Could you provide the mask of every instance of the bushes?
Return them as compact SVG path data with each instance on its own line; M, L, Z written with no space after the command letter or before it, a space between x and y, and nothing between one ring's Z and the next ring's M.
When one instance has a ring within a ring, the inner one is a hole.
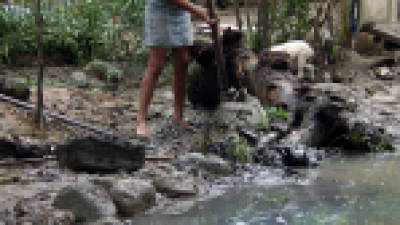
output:
M22 54L26 54L34 51L34 29L33 25L32 14L23 8L15 6L9 9L4 7L0 7L0 62L11 64L15 64L18 56Z
M236 162L240 162L244 163L247 162L251 162L251 153L248 145L245 139L241 138L237 133L234 133L228 136L228 144L227 148L228 158Z
M134 29L140 37L142 24L142 16L144 9L144 0L75 0L61 7L48 8L42 5L43 25L43 38L44 56L51 56L57 53L63 55L66 59L67 63L80 64L82 65L94 58L109 59L116 55L117 43L123 30ZM1 6L0 11L0 60L4 63L13 64L17 62L19 56L26 54L36 55L36 36L35 20L33 12L35 11L33 4L29 4L25 10L31 11L23 19L19 16L21 13L14 10L7 10ZM135 43L139 46L142 42ZM139 53L144 53L141 48Z

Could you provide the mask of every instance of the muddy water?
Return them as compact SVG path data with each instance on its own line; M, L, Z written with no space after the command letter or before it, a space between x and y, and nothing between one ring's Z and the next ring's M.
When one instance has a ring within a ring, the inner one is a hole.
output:
M306 225L321 224L400 224L400 154L380 154L376 155L330 158L319 167L315 169L309 169L297 170L295 176L285 177L267 170L259 173L252 183L229 189L225 194L213 200L204 202L198 202L193 209L182 215L145 215L137 216L134 220L134 224L170 225L231 224L239 225L250 224L302 224Z

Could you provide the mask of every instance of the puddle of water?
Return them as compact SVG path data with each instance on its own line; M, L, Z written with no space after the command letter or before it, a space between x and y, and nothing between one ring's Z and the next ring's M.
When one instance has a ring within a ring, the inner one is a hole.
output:
M316 169L306 169L297 171L304 179L296 179L288 178L289 182L282 182L272 173L261 173L251 186L238 187L230 189L223 195L210 201L196 203L195 207L182 215L159 215L139 216L134 219L134 224L169 225L220 225L231 224L235 225L282 224L308 225L319 224L399 224L400 218L400 162L400 155L396 154L380 155L334 159L329 159ZM269 174L276 183L261 182L268 179L264 174Z

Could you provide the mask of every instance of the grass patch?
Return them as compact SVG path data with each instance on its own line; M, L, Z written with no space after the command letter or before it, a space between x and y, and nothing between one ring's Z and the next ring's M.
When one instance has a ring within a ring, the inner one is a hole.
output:
M228 144L227 151L228 157L232 160L236 162L243 162L241 163L247 162L251 162L251 155L249 147L246 140L242 138L236 133L235 133L228 136Z
M392 151L392 152L396 150L396 149L390 142L386 140L383 140L378 143L378 148L385 151Z

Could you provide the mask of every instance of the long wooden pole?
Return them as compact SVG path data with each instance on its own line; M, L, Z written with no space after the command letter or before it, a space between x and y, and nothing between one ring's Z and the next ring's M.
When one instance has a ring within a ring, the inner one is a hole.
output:
M41 9L41 0L37 0L36 22L37 28L37 44L38 52L39 70L38 74L37 99L37 107L36 118L35 118L37 125L41 128L42 128L43 122L43 52L41 40L42 38L42 17L40 7Z
M216 60L219 84L222 91L227 90L228 87L227 80L225 63L225 59L223 53L223 48L220 37L218 29L219 28L219 24L213 24L212 26L211 24L212 34L212 38L215 51ZM215 4L214 0L207 0L207 7L209 10L209 14L210 18L216 18L215 5Z
M242 30L242 20L240 11L239 0L235 0L235 10L236 24L239 29L240 33Z

